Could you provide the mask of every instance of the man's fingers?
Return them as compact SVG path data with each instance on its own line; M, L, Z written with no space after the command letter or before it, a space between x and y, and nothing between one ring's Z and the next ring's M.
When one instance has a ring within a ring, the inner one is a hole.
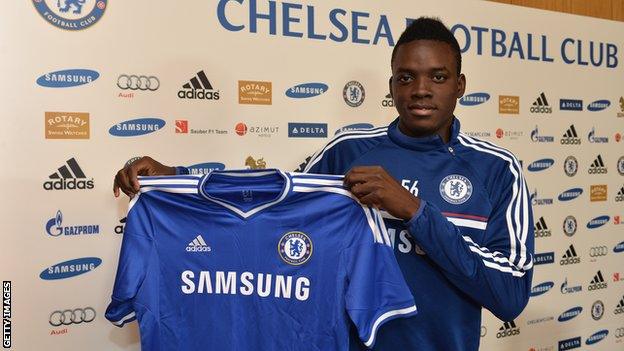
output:
M378 185L373 182L367 182L365 183L357 183L351 186L349 190L358 198L366 195L378 189Z
M138 177L137 179L139 165L138 165L134 163L133 164L128 167L127 166L126 175L128 180L129 186L135 191L133 192L138 192L140 188L140 186L138 182Z
M119 172L118 173L117 182L120 188L126 195L130 196L134 194L135 192L131 185L130 184L126 173L126 169L124 169Z
M366 195L358 198L361 204L374 207L376 208L380 208L379 198L377 197L376 193L372 192L374 193L369 193Z

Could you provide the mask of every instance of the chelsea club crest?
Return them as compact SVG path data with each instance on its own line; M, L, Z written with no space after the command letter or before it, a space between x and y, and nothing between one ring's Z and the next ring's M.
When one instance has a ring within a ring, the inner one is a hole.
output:
M68 30L81 30L89 27L96 23L103 15L107 6L107 0L32 0L34 6L43 18L56 27Z
M471 181L467 178L461 175L453 174L445 177L441 182L439 186L440 195L444 198L443 199L449 203L457 205L465 203L471 196L473 191L473 187Z
M282 236L278 244L278 252L283 261L291 265L302 265L310 259L313 249L313 245L309 236L302 232L292 231L293 232L288 232Z

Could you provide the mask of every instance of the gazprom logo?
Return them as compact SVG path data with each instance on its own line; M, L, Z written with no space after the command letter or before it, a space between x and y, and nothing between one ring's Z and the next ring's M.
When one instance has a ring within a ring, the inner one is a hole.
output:
M285 93L287 97L294 98L307 98L314 97L320 95L324 93L328 90L328 85L321 83L305 83L303 84L299 84L287 89Z
M587 110L590 111L594 112L603 110L610 106L610 101L608 100L598 100L591 103L587 106Z
M53 280L69 278L89 272L95 269L101 264L102 260L96 257L86 257L84 258L80 258L67 261L56 264L47 268L40 273L40 278L46 280Z
M580 196L583 192L583 189L579 188L573 188L565 191L558 196L559 201L569 201L575 199Z
M582 307L578 306L570 309L564 312L558 317L558 321L560 322L564 322L572 319L579 315L582 311Z
M109 133L114 136L127 137L143 135L155 132L159 130L167 124L164 120L157 118L139 118L118 123L109 129Z
M528 166L528 170L532 172L535 172L544 170L549 168L554 164L554 160L552 159L541 159L535 161Z
M66 69L68 70L63 70L47 73L39 77L36 81L37 84L44 87L57 88L64 88L78 86L90 83L98 78L99 74L97 71L85 69Z
M215 170L224 170L226 166L222 163L213 162L209 162L207 163L201 163L193 165L187 167L189 170L190 174L207 174Z
M353 124L341 127L340 129L336 130L335 134L342 133L342 132L359 130L370 129L374 127L372 124L366 123L355 123L357 124Z
M613 251L616 253L624 252L624 241L620 243L619 243L614 247Z
M595 218L589 221L586 225L588 229L594 229L602 226L609 222L610 218L608 215L604 215Z
M491 96L487 93L483 92L478 92L480 93L474 93L467 95L466 95L459 100L460 104L464 106L472 106L481 104L487 102Z
M609 333L608 330L601 330L588 337L586 341L586 345L591 345L599 342L605 338L608 334Z
M554 282L550 281L551 282L545 282L540 284L536 286L531 289L530 296L533 297L539 296L547 292L554 286Z

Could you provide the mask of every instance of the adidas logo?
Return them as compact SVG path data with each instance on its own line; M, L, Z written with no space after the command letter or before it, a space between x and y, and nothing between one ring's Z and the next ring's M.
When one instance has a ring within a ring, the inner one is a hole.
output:
M392 97L391 94L387 94L383 100L382 99L382 103L381 103L383 107L394 107L394 102Z
M574 126L572 124L564 134L560 142L564 145L579 145L581 144L581 140L578 136L578 134Z
M577 254L572 244L571 244L562 257L560 261L560 265L566 265L580 263L580 259Z
M599 270L594 277L590 283L588 290L595 290L607 288L607 283L606 283L600 270Z
M189 82L183 85L182 90L178 90L178 97L182 99L194 99L215 100L219 100L220 91L214 91L213 87L207 77L203 70L198 72L196 76L190 79Z
M620 301L616 308L614 312L614 314L623 314L624 312L624 296Z
M589 170L588 168L588 173L591 174L605 174L607 173L607 169L600 154L597 157L590 166Z
M544 93L542 92L535 101L530 109L530 112L535 113L552 113L552 108L548 103L548 102Z
M211 252L211 247L207 245L201 235L197 235L197 237L187 245L186 250L188 252Z
M498 332L496 336L498 338L502 338L515 335L519 335L520 334L520 330L516 325L514 321L513 320L509 322L504 322L503 326L500 327Z
M74 157L70 159L67 160L65 165L61 166L57 171L49 176L49 181L44 182L43 186L45 190L59 190L94 189L94 183L93 178L87 180L86 175L78 164Z
M539 217L541 218L535 223L534 230L535 236L536 238L541 237L550 237L551 235L551 231L547 226L545 221L543 217Z
M621 202L624 201L624 184L617 194L615 198L616 203L617 202Z

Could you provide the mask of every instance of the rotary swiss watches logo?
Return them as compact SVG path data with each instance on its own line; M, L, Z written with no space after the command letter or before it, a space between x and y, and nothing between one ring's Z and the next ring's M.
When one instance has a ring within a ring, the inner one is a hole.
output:
M439 186L440 195L444 198L443 199L449 203L457 205L465 203L471 196L473 191L473 187L469 179L461 175L453 174L445 177L441 182Z
M283 261L291 265L301 265L308 261L312 255L313 247L312 241L305 233L296 231L286 233L282 236L278 244L278 252Z

